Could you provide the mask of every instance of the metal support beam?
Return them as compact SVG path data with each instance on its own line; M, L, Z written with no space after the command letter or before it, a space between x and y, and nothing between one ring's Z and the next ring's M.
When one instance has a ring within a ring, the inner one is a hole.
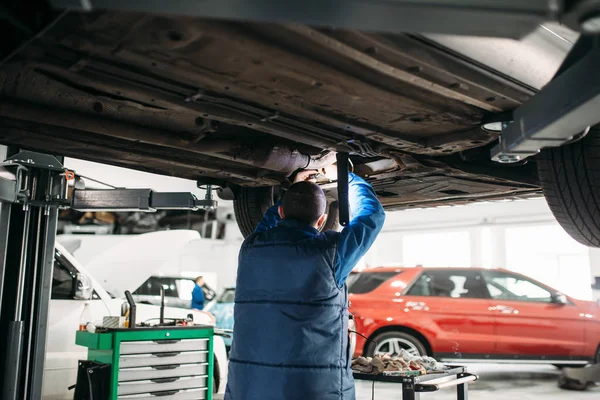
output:
M12 194L6 189L0 197L0 288L0 328L4 351L0 353L0 396L3 400L42 399L42 381L44 369L45 350L54 255L54 243L58 213L58 199L64 191L64 169L57 158L30 152L19 152L3 163L3 173L0 181L4 189L14 188Z
M339 224L346 227L349 223L350 218L349 199L348 197L349 193L349 178L348 173L349 153L337 153L337 172L338 176L337 181L338 198L339 216Z
M212 197L203 199L197 199L191 192L155 192L150 189L114 189L100 190L74 189L70 205L71 208L78 211L130 211L153 212L159 210L188 210L195 211L201 209L216 209L218 204Z
M229 19L274 22L291 22L319 26L354 28L368 31L444 33L517 38L524 36L544 21L557 19L563 9L563 2L552 0L506 0L500 1L478 0L405 0L383 1L361 0L316 0L294 1L268 0L186 0L171 1L151 0L140 1L123 0L51 0L52 6L83 11L102 10L117 10Z
M10 219L11 203L0 203L0 314L1 316L4 281L5 274L6 268L6 257L8 241L9 225Z
M30 309L30 330L29 367L31 373L25 386L28 394L25 398L42 399L42 389L48 327L48 318L51 294L56 232L58 217L58 209L54 207L49 209L38 209L39 216L42 220L38 227L39 239L37 243L35 268L36 272L34 283L36 297Z
M506 125L502 132L499 144L491 150L492 160L500 162L517 162L536 154L542 149L548 147L557 147L566 143L600 122L600 68L600 38L581 37L553 80L528 102L515 110L513 114L513 122Z

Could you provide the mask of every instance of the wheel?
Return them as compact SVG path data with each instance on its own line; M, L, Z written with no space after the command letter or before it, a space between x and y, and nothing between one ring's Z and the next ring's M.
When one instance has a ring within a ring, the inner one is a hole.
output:
M252 233L264 215L268 208L275 204L277 200L274 187L241 187L234 201L234 212L238 226L243 236L246 237Z
M220 384L220 369L219 364L217 358L213 356L213 394L219 393L218 392Z
M327 214L328 214L327 219L321 230L323 231L334 230L339 230L340 226L339 221L338 201L334 201L329 204Z
M427 352L425 347L421 341L412 335L403 332L395 331L391 331L382 333L374 337L373 340L369 340L366 350L366 356L372 357L379 354L389 354L393 356L399 355L402 349L406 350L409 354L416 356L426 356Z
M244 187L240 188L234 201L234 211L237 223L243 236L246 237L251 234L262 219L265 212L281 198L282 194L279 187L271 186L273 187ZM337 202L333 202L329 204L328 217L324 225L323 230L337 230L339 226L337 207Z
M594 126L584 138L576 142L559 147L544 150L536 157L539 178L548 204L557 220L570 236L582 244L592 247L600 247L600 128Z
M568 390L572 390L583 391L588 389L592 384L588 382L582 382L578 380L571 379L566 377L564 372L562 372L558 380L558 387L562 389Z

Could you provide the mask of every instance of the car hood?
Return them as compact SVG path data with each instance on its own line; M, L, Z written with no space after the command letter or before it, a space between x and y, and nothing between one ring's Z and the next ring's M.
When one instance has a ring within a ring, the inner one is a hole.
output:
M233 317L234 303L215 303L208 311L215 317L216 321L216 327L223 329L233 329L234 321Z
M133 236L123 236L123 240L118 244L108 249L86 265L86 268L108 293L116 297L123 297L126 290L133 292L151 276L161 269L164 264L177 259L179 253L189 242L200 238L199 232L190 230L173 230L171 231L162 231Z

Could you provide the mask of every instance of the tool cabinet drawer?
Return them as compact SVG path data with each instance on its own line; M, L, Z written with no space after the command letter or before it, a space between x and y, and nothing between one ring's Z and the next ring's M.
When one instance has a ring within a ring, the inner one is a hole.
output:
M119 382L142 380L148 380L160 378L182 377L187 376L204 375L208 375L208 363L203 363L199 364L195 364L171 365L151 367L128 368L120 369L119 372Z
M171 378L167 378L152 380L125 382L120 382L118 385L118 395L141 394L147 393L156 395L157 392L163 392L186 389L203 388L207 388L207 376L195 376L193 377Z
M140 394L132 395L118 396L118 400L203 400L207 398L207 389L205 388L203 389L196 389L175 391L167 392L163 392L152 394Z
M119 365L120 369L125 368L140 367L159 366L170 365L193 364L204 363L208 361L208 351L202 351L198 352L183 352L143 354L137 355L124 355L119 358Z
M139 354L149 353L170 352L195 351L201 351L208 350L209 339L178 339L174 340L139 341L122 342L120 348L120 355Z

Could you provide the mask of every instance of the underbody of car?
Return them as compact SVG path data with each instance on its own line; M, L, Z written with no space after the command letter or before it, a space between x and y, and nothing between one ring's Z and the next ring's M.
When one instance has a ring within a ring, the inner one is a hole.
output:
M530 198L544 194L558 220L575 239L587 245L600 246L600 233L594 211L585 205L593 179L582 170L597 167L593 153L600 134L593 126L598 118L590 112L600 86L592 67L600 56L593 41L566 27L575 27L566 13L567 26L543 22L544 18L557 20L557 10L539 1L539 13L528 14L520 7L495 13L512 21L516 40L434 34L391 33L388 25L382 25L381 32L293 23L211 18L183 14L184 2L171 9L150 10L145 3L106 4L107 8L53 9L40 0L34 13L20 5L15 14L30 22L30 36L15 33L7 28L16 40L0 48L0 143L199 181L199 185L219 186L222 199L235 200L236 216L243 235L247 235L299 169L317 169L334 164L336 152L349 153L355 172L369 180L386 210L461 204L485 200ZM325 178L319 180L332 205L337 197L336 184ZM529 35L511 18L519 16L529 23ZM545 147L569 148L532 157ZM498 24L491 33L506 36L509 29ZM583 3L564 11L588 12ZM573 100L561 94L572 86L575 93ZM398 7L421 7L408 2L398 2ZM482 35L484 26L477 22L474 33ZM326 228L337 228L337 221L327 221ZM468 12L460 8L448 8L448 12ZM14 31L24 31L13 19ZM482 2L481 9L494 13ZM585 76L593 77L587 88Z
M278 185L299 168L317 167L331 162L330 152L351 151L356 171L369 178L385 206L391 209L540 194L540 187L533 164L505 166L489 161L489 148L499 134L481 129L485 116L513 109L531 97L535 90L441 46L423 36L311 28L303 25L227 22L208 19L119 12L62 13L52 25L12 57L0 70L1 120L0 139L3 143L233 187Z

